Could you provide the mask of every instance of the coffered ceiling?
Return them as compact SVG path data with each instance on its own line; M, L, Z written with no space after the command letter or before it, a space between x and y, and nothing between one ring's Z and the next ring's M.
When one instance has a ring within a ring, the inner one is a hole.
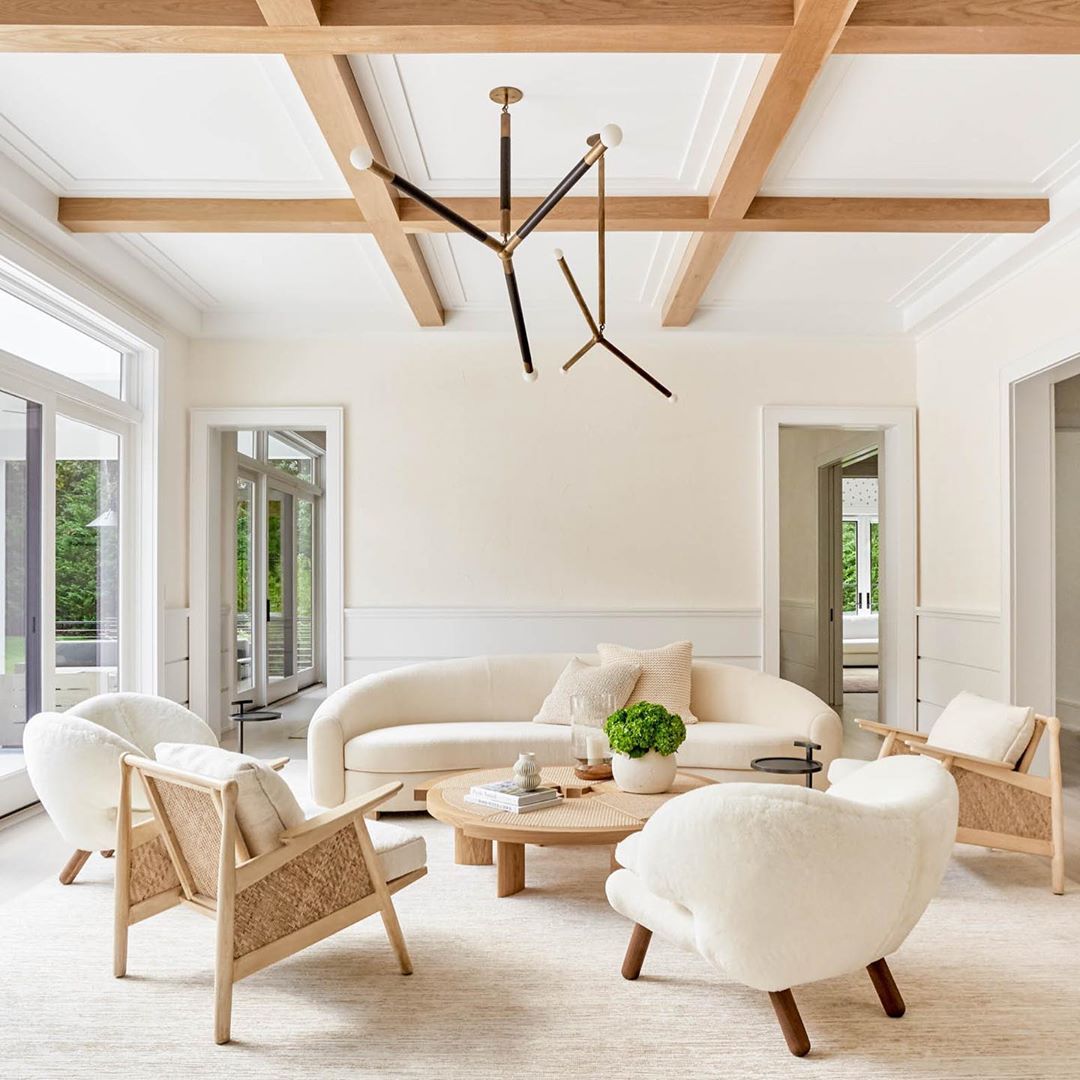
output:
M765 177L762 193L779 196L1049 196L1052 221L1041 233L1003 237L955 232L744 232L737 236L703 292L690 329L851 334L908 333L993 273L1073 225L1067 214L1080 166L1080 56L839 55L829 59ZM608 157L608 196L708 196L762 67L762 55L726 53L351 54L349 64L388 166L442 198L497 195L498 109L486 97L491 87L510 82L526 92L514 110L514 194L534 198L547 192L582 152L585 136L612 120L624 127L624 143ZM351 199L350 189L284 57L273 55L0 52L0 151L59 197ZM278 233L148 231L111 236L202 313L203 335L370 328L409 331L417 324L373 236L297 231ZM656 328L690 236L685 232L612 232L608 238L608 308L636 329ZM418 240L451 330L461 325L510 332L503 281L488 251L459 234L431 233ZM534 234L514 258L531 329L578 326L579 317L550 252L562 247L588 296L595 288L595 236L551 230ZM596 176L589 175L574 194L593 195Z

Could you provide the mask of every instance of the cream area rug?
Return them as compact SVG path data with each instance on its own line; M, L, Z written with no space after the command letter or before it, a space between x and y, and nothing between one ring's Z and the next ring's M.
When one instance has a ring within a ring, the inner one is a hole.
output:
M1048 868L1029 857L959 848L939 897L890 964L909 1007L905 1018L891 1021L880 1009L868 977L862 972L795 990L814 1049L805 1060L789 1056L766 995L731 982L697 958L654 939L639 982L624 982L618 972L631 927L608 907L603 892L608 848L528 848L526 891L497 900L494 867L455 867L450 829L419 814L404 819L428 839L430 875L395 897L416 974L400 976L378 919L370 919L236 985L231 1045L212 1043L213 923L189 911L173 910L132 928L128 978L111 978L111 865L95 857L72 888L45 882L0 908L0 1000L3 1004L0 1074L13 1080L42 1077L193 1078L295 1077L448 1078L504 1077L807 1078L1007 1077L1022 1080L1080 1077L1080 885L1062 898L1050 894Z

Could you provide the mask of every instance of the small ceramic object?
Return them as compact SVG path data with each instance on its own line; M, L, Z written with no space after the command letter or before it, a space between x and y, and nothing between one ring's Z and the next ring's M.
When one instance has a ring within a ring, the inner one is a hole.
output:
M536 762L534 753L521 753L513 769L515 783L523 790L528 791L536 789L541 782L540 768Z
M638 794L657 794L669 791L674 782L677 769L675 754L661 755L654 749L636 759L620 753L614 753L612 760L612 770L615 783L624 792Z

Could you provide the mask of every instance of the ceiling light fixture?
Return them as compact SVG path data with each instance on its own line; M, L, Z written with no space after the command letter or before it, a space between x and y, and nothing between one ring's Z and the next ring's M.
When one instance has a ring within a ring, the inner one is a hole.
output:
M588 352L596 345L601 345L663 395L671 402L677 401L676 395L607 339L604 334L606 318L606 252L605 163L601 156L598 165L598 313L594 319L572 274L561 249L555 249L554 254L574 297L591 332L591 339L564 364L562 370L567 372ZM591 135L588 140L590 146L600 139L600 135Z
M402 193L433 212L460 230L496 252L502 262L526 380L531 382L536 378L512 256L516 249L597 161L601 161L606 151L619 145L623 134L617 125L608 124L592 139L587 152L511 235L510 173L511 143L509 106L522 100L523 92L515 87L503 86L490 91L490 99L501 106L500 125L500 223L501 241L374 159L368 147L357 147L350 154L350 163L360 171L369 170Z

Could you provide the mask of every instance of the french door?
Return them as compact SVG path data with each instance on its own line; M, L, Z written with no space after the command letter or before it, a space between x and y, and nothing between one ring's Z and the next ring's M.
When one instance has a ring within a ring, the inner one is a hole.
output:
M235 557L235 640L234 695L262 705L281 700L320 680L318 591L321 491L315 482L315 463L311 466L312 479L284 474L265 453L272 453L279 436L258 431L248 444L256 456L238 452L234 499Z

